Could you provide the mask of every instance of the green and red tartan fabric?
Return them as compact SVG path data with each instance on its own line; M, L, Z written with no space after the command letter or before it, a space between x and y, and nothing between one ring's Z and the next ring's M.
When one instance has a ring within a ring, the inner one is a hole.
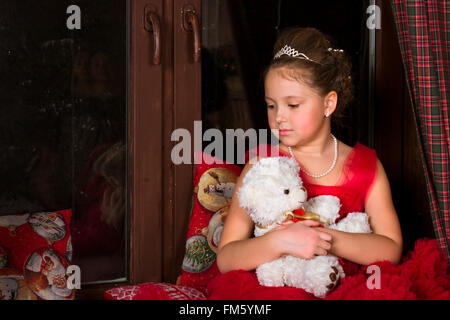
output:
M449 245L450 177L450 114L448 105L450 96L449 89L449 40L450 2L445 0L391 0L400 48L415 119L417 132L420 143L420 149L425 175L431 215L436 236L440 243L441 248L445 250L450 261Z

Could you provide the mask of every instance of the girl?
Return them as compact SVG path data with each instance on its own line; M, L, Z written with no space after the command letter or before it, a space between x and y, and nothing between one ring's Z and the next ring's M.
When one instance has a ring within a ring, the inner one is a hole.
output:
M317 255L333 254L344 259L344 269L347 276L359 270L357 264L364 265L386 260L393 264L400 263L402 251L402 237L398 218L392 201L389 183L382 165L377 158L375 151L357 143L353 148L336 139L331 132L330 117L339 117L352 95L350 63L344 52L332 48L327 37L314 28L294 28L283 31L274 48L274 58L264 73L265 97L270 128L280 141L278 148L281 156L295 157L301 167L300 174L309 197L325 194L338 196L341 201L340 220L350 212L362 211L368 214L373 234L353 234L318 227L318 223L313 221L290 222L260 237L252 238L254 225L248 214L240 207L236 192L242 184L243 179L254 162L246 164L236 184L228 216L222 234L217 257L218 268L224 274L211 281L208 287L211 299L290 299L310 299L315 298L301 289L282 287L273 288L259 286L255 274L251 271L261 264L289 254L309 260Z

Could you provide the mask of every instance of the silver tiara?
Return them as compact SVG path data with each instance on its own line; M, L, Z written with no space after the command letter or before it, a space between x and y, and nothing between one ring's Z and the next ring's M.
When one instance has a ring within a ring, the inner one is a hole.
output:
M320 64L320 63L316 61L311 59L306 55L303 53L299 52L293 48L288 45L286 45L276 53L273 59L277 59L283 55L287 55L291 57L308 60L312 62ZM340 52L344 52L344 50L340 49L335 49L330 47L329 49L328 47L328 51Z
M275 54L274 59L276 59L282 56L283 55L287 55L291 57L308 60L315 63L319 63L311 59L303 53L299 52L293 48L287 45L286 45Z

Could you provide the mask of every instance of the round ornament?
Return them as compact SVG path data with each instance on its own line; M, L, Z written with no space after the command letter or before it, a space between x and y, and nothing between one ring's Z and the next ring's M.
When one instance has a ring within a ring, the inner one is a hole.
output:
M28 258L25 264L24 271L24 277L30 289L41 298L45 300L70 300L74 299L74 290L67 288L67 279L66 270L70 263L66 258L54 250L45 248L43 248L32 253Z
M66 234L65 223L63 217L59 213L49 212L41 212L39 213L34 213L29 217L28 222L34 231L47 240L49 243L63 239Z
M197 197L201 205L208 210L214 212L230 204L237 178L237 176L231 171L225 168L211 168L203 173L199 180L197 191Z
M73 251L72 241L71 236L70 236L67 242L66 249L66 255L65 255L68 260L71 261L72 261Z
M183 262L182 266L183 270L188 272L197 273L202 272L209 268L215 262L216 255L209 247L207 239L202 235L196 235L189 238L186 242L186 251Z
M215 213L211 218L207 227L203 228L202 233L207 239L208 244L211 249L217 254L218 247L220 240L225 220L228 214L229 206L226 206Z
M2 227L6 227L9 231L9 233L11 237L15 237L16 235L16 229L20 226L26 223L29 217L29 214L25 214L21 215L16 215L0 216L0 226Z

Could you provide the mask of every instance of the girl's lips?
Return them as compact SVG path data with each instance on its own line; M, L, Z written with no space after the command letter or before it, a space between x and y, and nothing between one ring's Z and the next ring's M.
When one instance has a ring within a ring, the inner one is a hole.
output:
M292 133L292 130L280 129L279 132L280 135L288 135L291 131Z

